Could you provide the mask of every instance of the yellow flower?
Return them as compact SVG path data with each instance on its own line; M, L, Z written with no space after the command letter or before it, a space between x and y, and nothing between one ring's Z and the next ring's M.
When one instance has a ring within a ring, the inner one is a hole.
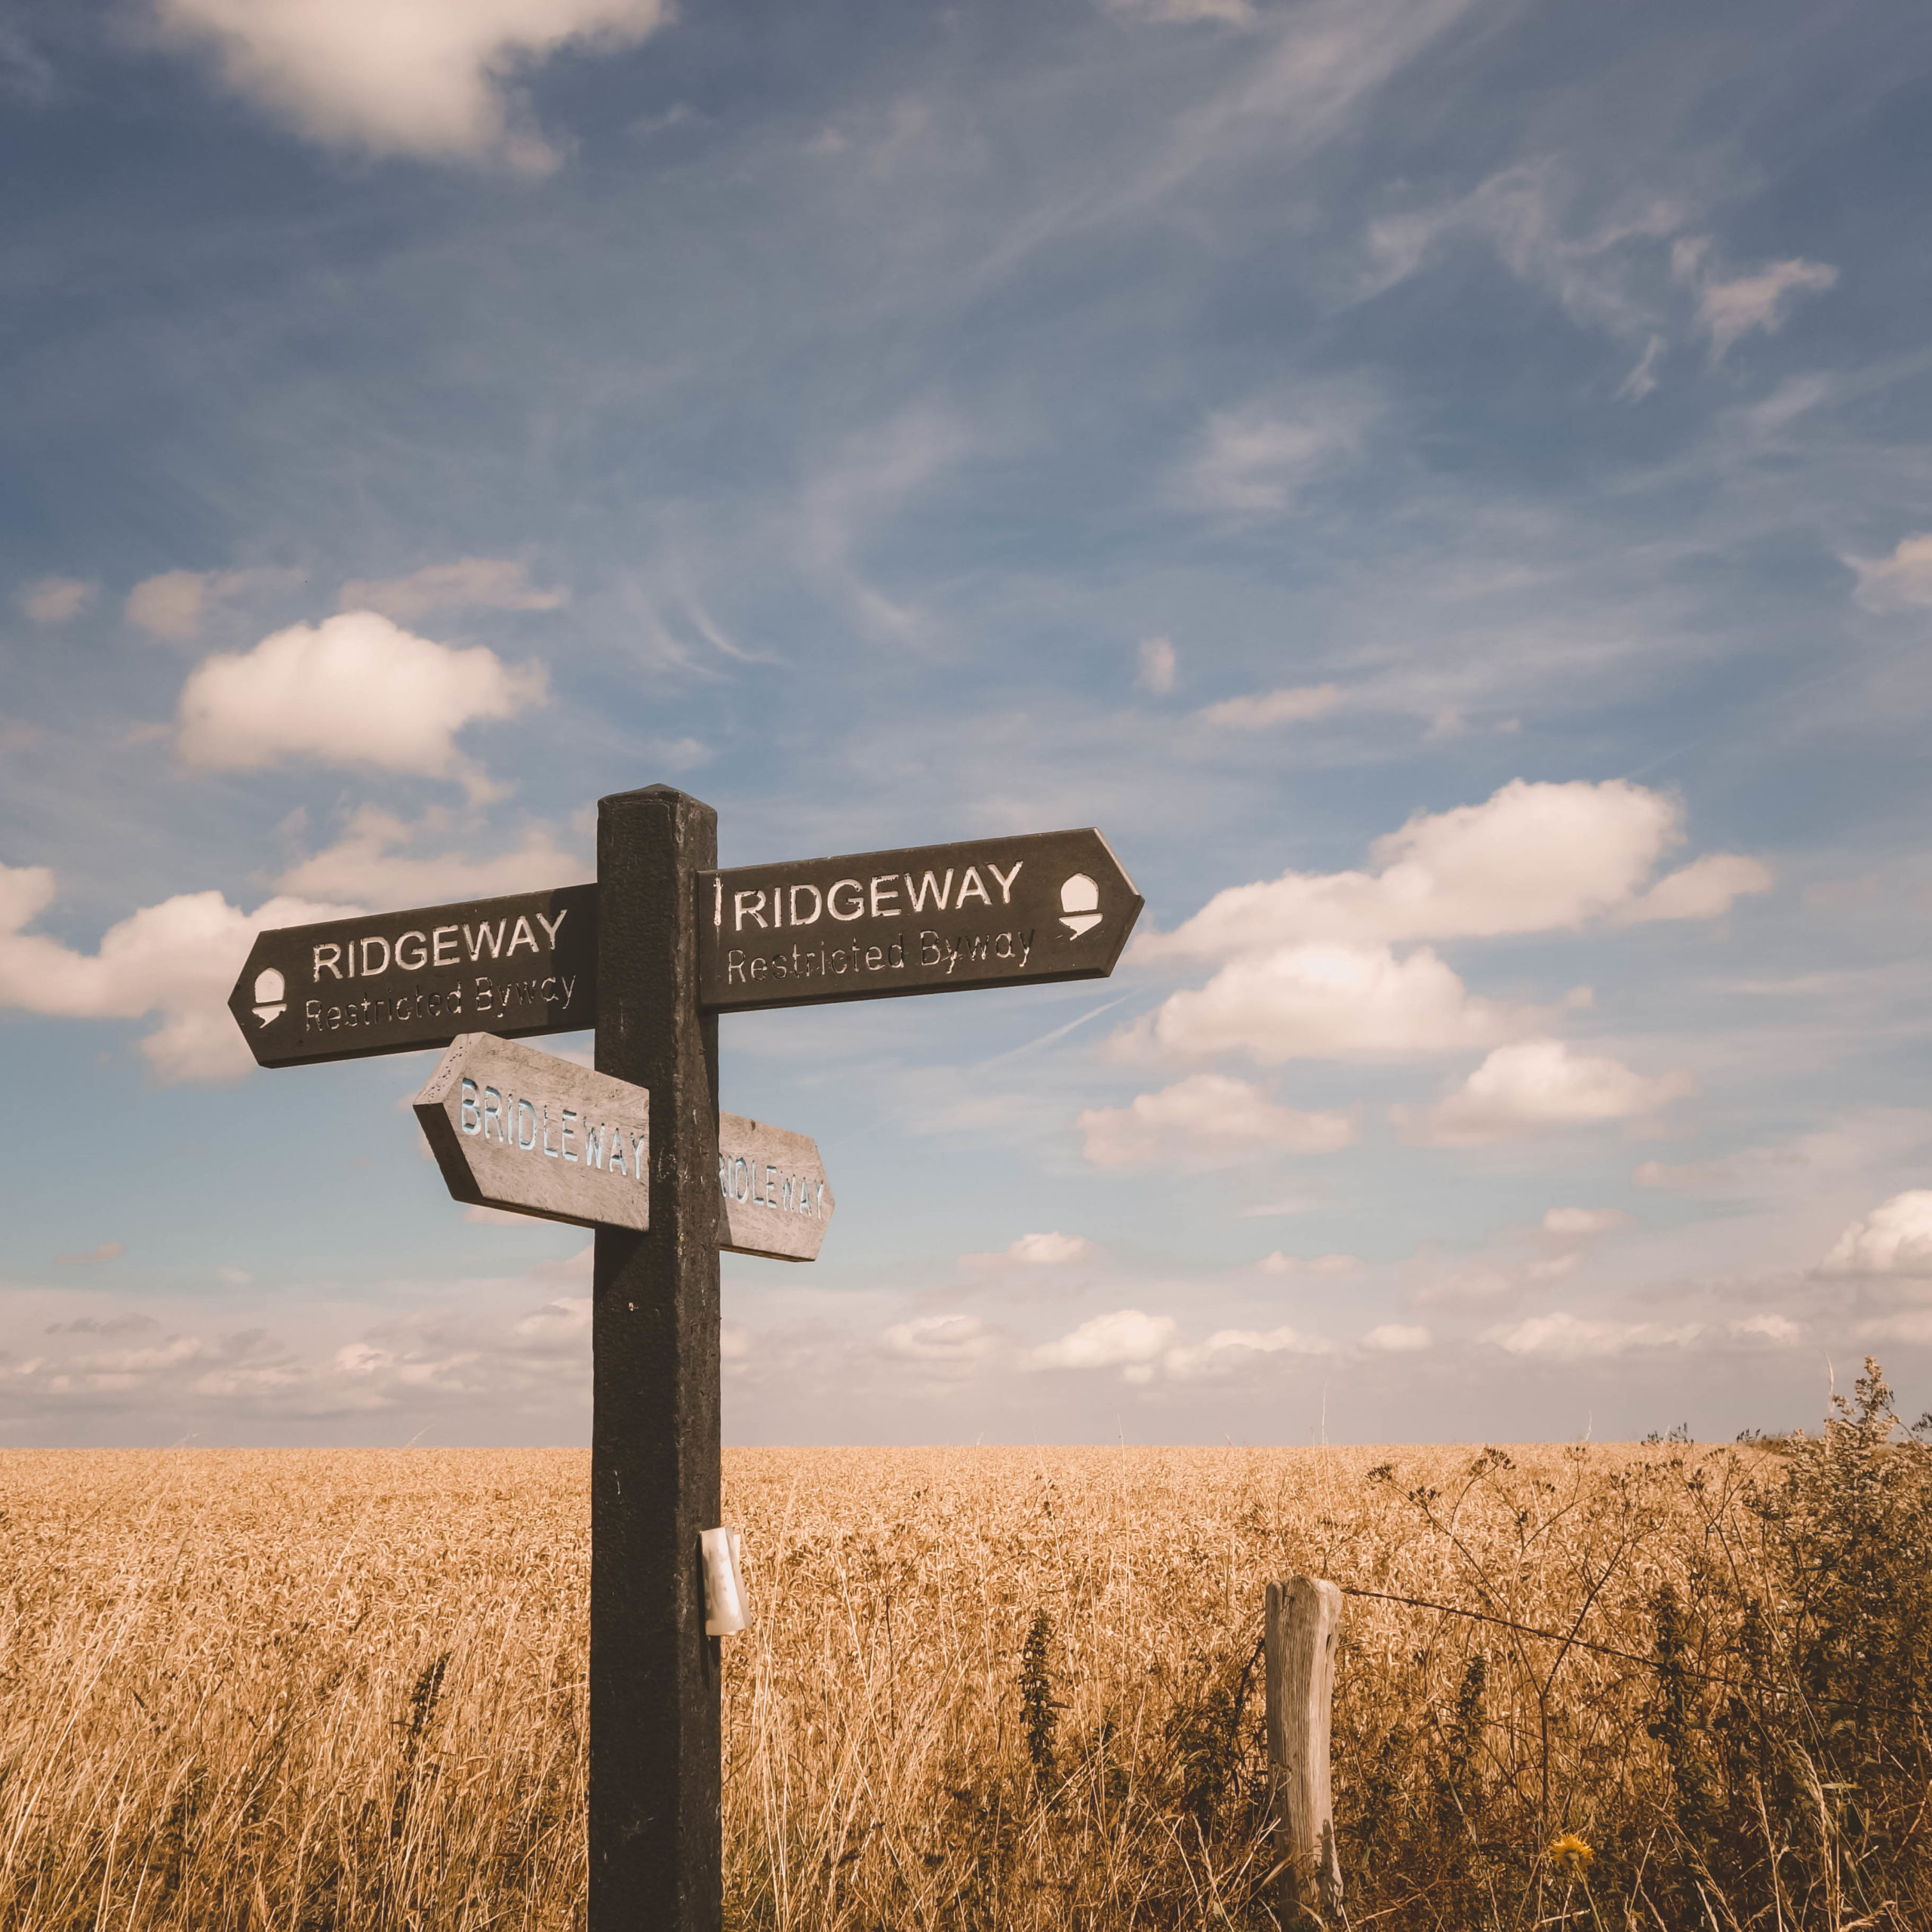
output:
M1555 1841L1549 1848L1549 1855L1559 1871L1573 1878L1585 1875L1595 1857L1592 1849L1578 1834L1567 1832Z

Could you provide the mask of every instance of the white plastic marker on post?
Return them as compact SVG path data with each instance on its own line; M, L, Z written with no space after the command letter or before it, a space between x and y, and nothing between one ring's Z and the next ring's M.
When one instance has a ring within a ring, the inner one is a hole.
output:
M736 1529L721 1527L704 1531L700 1540L703 1574L706 1636L719 1637L743 1632L749 1623L741 1569L741 1535Z
M1338 1586L1325 1580L1300 1577L1266 1587L1265 1607L1266 1724L1281 1879L1278 1911L1284 1928L1341 1926L1343 1884L1335 1842L1331 1788L1330 1745L1334 1666L1343 1598Z

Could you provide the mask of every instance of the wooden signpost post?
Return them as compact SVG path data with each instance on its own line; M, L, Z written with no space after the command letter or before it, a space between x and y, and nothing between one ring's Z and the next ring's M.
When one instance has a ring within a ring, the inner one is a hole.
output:
M718 1012L1106 977L1116 963L1143 903L1102 837L1091 829L718 871L713 810L667 786L600 800L596 884L261 933L229 1001L259 1063L277 1066L447 1046L415 1109L454 1197L594 1228L589 1926L591 1932L717 1932L722 1922L719 1638L706 1634L704 1562L720 1567L719 1251L815 1260L835 1204L811 1139L718 1111ZM511 1040L595 1025L595 1072Z

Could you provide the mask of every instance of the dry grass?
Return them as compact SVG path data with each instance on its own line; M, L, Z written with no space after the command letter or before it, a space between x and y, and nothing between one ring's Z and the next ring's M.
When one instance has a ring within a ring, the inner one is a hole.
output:
M755 1627L726 1645L725 1841L730 1922L770 1928L1270 1927L1256 1654L1265 1580L1297 1572L1447 1603L1652 1657L1660 1589L1700 1602L1714 1547L1754 1561L1740 1492L1756 1455L1640 1450L728 1451L728 1518L743 1526ZM0 1924L21 1929L572 1927L583 1918L587 1491L579 1453L0 1453ZM1350 1601L1335 1713L1337 1799L1354 1923L1423 1927L1640 1922L1676 1932L1673 1807L1684 1739L1659 1720L1659 1675L1642 1664L1396 1603ZM1779 1894L1783 1924L1853 1925L1855 1887ZM1593 1878L1549 1847L1567 1832L1598 1849ZM1032 1728L1020 1678L1032 1632ZM1743 1926L1717 1897L1709 1924Z

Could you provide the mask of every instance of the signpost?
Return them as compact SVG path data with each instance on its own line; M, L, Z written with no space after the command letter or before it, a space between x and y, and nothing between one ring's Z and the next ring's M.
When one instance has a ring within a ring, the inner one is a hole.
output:
M550 1054L484 1034L459 1035L415 1099L414 1109L452 1195L457 1201L584 1226L649 1227L649 1092ZM799 1262L816 1260L835 1205L815 1143L810 1137L733 1115L719 1114L718 1245L729 1251Z
M706 1635L702 1550L720 1543L719 1250L804 1261L817 1258L835 1204L812 1140L718 1110L718 1012L1106 977L1144 903L1099 832L1087 829L718 871L713 810L669 786L651 786L599 801L596 884L261 933L229 1002L259 1063L272 1066L448 1046L415 1109L455 1197L594 1228L589 1932L718 1932L722 1920L719 1638ZM510 1040L595 1024L595 1072Z
M481 1033L459 1035L415 1100L414 1110L454 1198L585 1226L614 1225L642 1231L649 1227L648 1091L531 1048Z
M719 1245L730 1251L795 1261L816 1260L835 1206L815 1142L808 1137L729 1114L719 1115L718 1184L723 1215Z
M465 1032L514 1037L591 1027L597 1011L597 887L580 886L260 932L228 1003L259 1065L269 1066L332 1060L445 1045Z
M1144 903L1099 832L1087 829L705 872L701 880L700 1004L709 1011L741 1010L1108 977Z

